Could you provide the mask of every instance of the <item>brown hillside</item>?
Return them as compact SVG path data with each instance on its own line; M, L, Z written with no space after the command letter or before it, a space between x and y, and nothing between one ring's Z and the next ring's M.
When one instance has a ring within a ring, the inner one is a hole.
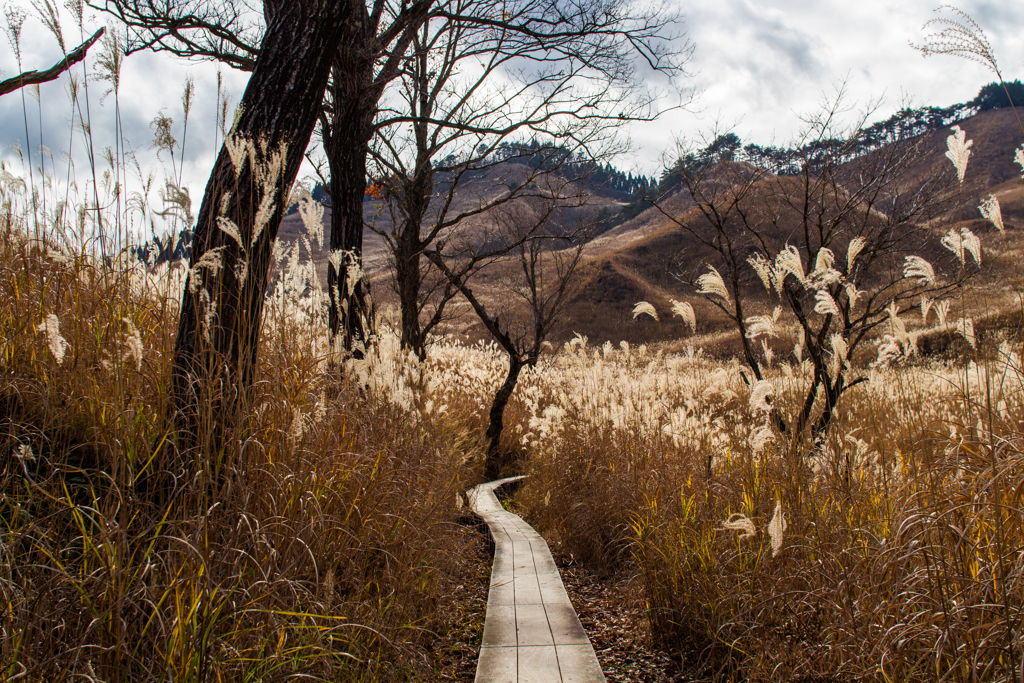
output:
M695 295L695 288L683 283L704 272L704 265L717 256L667 218L666 213L691 226L704 221L688 194L680 191L661 204L664 212L652 208L595 241L583 279L572 304L566 328L588 335L592 342L627 340L631 343L679 338L689 334L678 319L669 320L669 298L685 299L696 307L699 333L719 330L728 323L718 310ZM981 236L985 250L982 274L973 281L977 289L972 306L985 306L987 314L1009 303L1007 280L1021 280L1019 264L1024 257L1024 183L1020 178L1021 169L1013 162L1014 152L1024 140L1012 110L995 110L967 119L960 124L973 144L960 204L964 220L962 224ZM785 200L777 197L757 208L765 193L754 193L745 206L748 211L762 211L766 217L765 238L774 245L800 241L794 214L784 211ZM945 156L948 131L938 131L923 138L920 155L907 174L907 185L948 172L952 165ZM952 267L951 255L938 242L955 221L956 201L931 226L931 237L923 243L908 245L908 253L916 253L932 261L939 269ZM1008 236L1002 237L978 212L977 205L991 192L999 199ZM630 315L635 302L649 300L662 314L661 324L647 318L634 321ZM802 189L797 178L778 178L764 181L773 185L773 194L783 189L795 203ZM756 300L764 298L752 271L746 285ZM832 247L840 260L847 241L841 240ZM848 165L854 177L865 162L861 159ZM902 262L902 254L894 254L893 267Z

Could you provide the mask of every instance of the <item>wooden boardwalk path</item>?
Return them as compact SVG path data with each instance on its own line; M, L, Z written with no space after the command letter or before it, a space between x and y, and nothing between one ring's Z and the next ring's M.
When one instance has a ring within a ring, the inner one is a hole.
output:
M488 524L495 543L495 553L481 650L475 679L477 683L604 683L605 679L592 646L569 600L547 544L534 529L517 516L504 510L494 494L494 488L521 478L517 477L490 482L476 487L469 492L470 505Z

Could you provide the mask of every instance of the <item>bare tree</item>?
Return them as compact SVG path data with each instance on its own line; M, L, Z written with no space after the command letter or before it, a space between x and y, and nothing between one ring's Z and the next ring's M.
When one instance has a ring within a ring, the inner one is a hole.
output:
M424 253L451 285L465 297L483 325L509 357L509 368L504 382L496 392L489 413L485 475L497 478L506 464L500 446L504 413L523 368L536 366L547 337L563 312L568 292L576 274L592 224L581 220L573 229L567 229L557 200L538 198L502 207L497 221L507 243L515 245L505 253L488 261L488 265L503 256L508 270L500 285L507 295L488 303L471 288L469 280L483 265L479 254L467 255L464 247L450 248L442 242Z
M335 345L351 353L365 343L363 326L372 307L364 282L346 283L348 268L337 267L345 258L358 267L362 258L362 203L366 190L365 160L381 98L387 85L399 74L404 57L418 29L433 22L452 22L502 34L506 52L523 56L522 68L558 73L567 60L591 74L622 80L629 77L636 58L650 68L668 72L678 71L681 51L672 29L676 17L654 6L637 6L625 0L572 2L561 0L514 0L500 6L456 0L420 0L412 3L375 0L372 4L350 3L347 10L352 19L335 45L333 78L320 122L331 178L328 185L333 207L330 243L333 253L327 281L332 297L331 330L344 337ZM97 0L93 6L116 15L133 32L129 50L147 49L167 51L182 57L216 59L242 70L254 69L260 49L261 21L243 0L226 0L216 3L162 0ZM264 4L264 21L268 26L273 14Z
M567 47L557 59L541 51L535 41L525 40L508 24L479 23L465 18L477 3L455 0L447 8L455 14L423 26L414 38L391 100L382 102L376 139L370 150L379 181L377 187L392 217L382 228L370 225L383 236L391 254L401 312L402 345L424 358L426 337L444 318L445 307L458 290L431 269L422 252L467 222L485 220L491 209L535 194L539 177L554 173L577 182L560 184L563 199L590 193L587 181L594 164L620 150L614 135L624 121L649 120L658 115L651 94L637 83L623 53L595 65ZM686 50L658 67L671 77L679 74ZM527 145L520 140L524 131L533 137ZM541 68L523 69L523 64L545 65Z
M888 360L913 354L916 342L899 316L919 305L927 317L932 301L956 287L974 268L964 254L972 252L974 235L956 228L940 241L949 251L937 250L940 240L928 222L947 211L955 176L921 177L912 171L922 152L923 139L903 139L859 157L850 151L857 146L863 125L841 132L836 122L838 103L810 121L807 135L772 166L753 159L723 160L705 150L681 155L674 172L698 208L685 217L665 214L696 242L706 259L687 264L679 275L730 319L740 334L744 358L756 382L763 379L763 363L771 358L766 339L778 334L787 322L795 324L798 340L794 351L799 361L805 352L814 368L803 405L791 428L798 435L809 425L817 402L821 407L811 431L817 437L827 430L843 393L860 382L850 364L856 352L888 329L882 353ZM772 313L749 315L760 284L777 303ZM934 266L920 255L938 254ZM776 426L786 429L785 421L775 412ZM753 346L760 337L763 349Z

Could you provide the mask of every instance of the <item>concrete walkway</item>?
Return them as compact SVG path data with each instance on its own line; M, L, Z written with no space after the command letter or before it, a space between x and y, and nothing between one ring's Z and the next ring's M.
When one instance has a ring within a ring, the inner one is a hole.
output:
M604 683L605 679L591 644L569 600L546 542L519 517L504 510L493 493L495 488L521 478L517 477L482 484L469 491L470 505L488 524L495 543L495 554L480 655L475 679L477 683Z

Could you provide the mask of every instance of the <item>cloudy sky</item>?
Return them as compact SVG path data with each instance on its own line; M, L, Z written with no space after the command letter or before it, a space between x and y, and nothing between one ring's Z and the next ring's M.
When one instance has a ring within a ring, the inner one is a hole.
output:
M628 131L638 152L619 165L656 175L661 155L675 136L695 138L716 124L734 131L746 142L783 144L793 137L800 126L799 115L811 112L845 80L849 105L856 109L878 98L885 100L872 119L886 118L908 99L915 105L948 105L969 100L995 76L980 65L950 56L924 58L908 44L924 38L923 23L933 17L938 0L720 0L684 4L685 30L695 47L690 84L702 94L686 111L671 111L653 124L635 125ZM119 101L123 129L144 168L154 168L158 162L152 149L149 122L160 112L174 119L175 135L181 138L181 86L190 74L195 80L197 99L189 124L183 176L192 191L196 209L213 159L217 66L184 62L163 55L137 54L126 59ZM75 158L83 164L81 135L70 140L71 111L65 79L41 87L41 111L34 98L26 95L26 110L18 93L0 98L0 154L13 172L25 173L12 148L32 149L34 165L39 166L40 118L43 144L52 151L58 169L65 168L59 157L72 145ZM988 33L1007 81L1024 76L1024 4L1002 0L969 0L960 4ZM29 18L24 25L21 44L23 69L47 68L61 56L56 41L39 22ZM112 143L115 99L111 96L100 102L107 83L90 82L92 129L99 148ZM244 90L246 75L224 69L222 81L233 105ZM0 69L5 79L19 72L10 42L0 39ZM66 20L67 43L76 45L77 28ZM104 18L93 17L86 26L100 26Z

